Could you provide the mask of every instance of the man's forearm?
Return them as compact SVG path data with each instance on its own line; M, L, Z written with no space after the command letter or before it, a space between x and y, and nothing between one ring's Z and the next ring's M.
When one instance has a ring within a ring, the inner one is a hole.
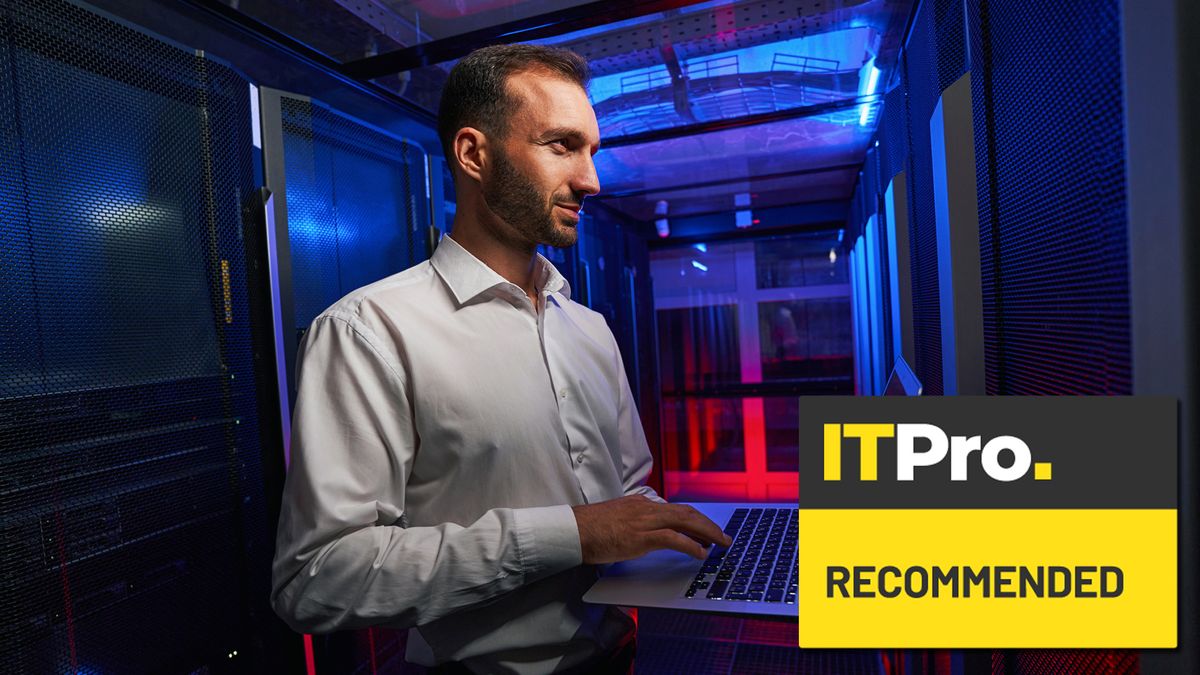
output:
M487 601L536 580L582 563L577 526L569 506L521 509L492 509L469 527L447 524L431 527L372 526L350 532L302 556L285 556L276 562L272 603L276 612L296 631L317 633L382 624L398 627L422 624Z

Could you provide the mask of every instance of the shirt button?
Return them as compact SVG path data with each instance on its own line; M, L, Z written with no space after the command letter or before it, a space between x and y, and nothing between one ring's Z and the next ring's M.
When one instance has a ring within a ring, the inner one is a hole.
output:
M568 394L568 390L565 388L563 388L559 390L559 394L560 398L565 399L566 399Z
M584 459L584 455L580 453L577 457L577 463L583 463Z

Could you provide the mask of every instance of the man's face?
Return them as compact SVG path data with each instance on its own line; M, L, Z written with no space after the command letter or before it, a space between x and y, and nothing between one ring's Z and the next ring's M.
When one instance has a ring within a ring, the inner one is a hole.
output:
M573 245L577 239L577 225L584 198L597 193L600 188L592 158L599 147L599 131L595 116L584 90L572 82L540 72L528 72L512 75L507 83L509 93L522 103L510 120L507 134L492 145L491 168L483 177L482 194L489 208L512 229L514 234L532 244L545 244L561 248Z

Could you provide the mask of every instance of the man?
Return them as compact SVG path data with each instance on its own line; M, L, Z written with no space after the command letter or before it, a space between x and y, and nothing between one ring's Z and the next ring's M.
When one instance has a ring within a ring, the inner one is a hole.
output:
M632 620L618 609L584 604L580 598L596 577L595 565L637 557L653 549L670 548L699 557L712 542L730 543L718 526L689 507L665 504L644 483L652 463L614 338L602 317L570 300L570 288L558 271L535 251L537 245L572 246L583 200L600 189L592 159L599 146L599 129L586 95L587 63L568 51L521 45L484 48L464 58L449 75L439 113L439 134L455 176L457 212L452 229L430 261L351 293L315 319L301 348L290 466L279 527L272 599L276 611L297 631L319 632L368 626L410 627L409 659L459 672L583 672L606 666L626 667L632 653Z

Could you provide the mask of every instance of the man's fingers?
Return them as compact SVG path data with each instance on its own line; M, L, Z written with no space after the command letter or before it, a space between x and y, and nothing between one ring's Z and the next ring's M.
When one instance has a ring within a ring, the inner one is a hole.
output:
M730 545L730 540L716 524L691 506L683 505L665 505L658 512L654 523L657 528L667 528L681 532L696 539L706 545L710 543L717 543L723 545Z
M702 560L706 557L705 548L690 538L676 531L668 529L654 531L650 535L650 543L657 549L669 549L678 551Z

